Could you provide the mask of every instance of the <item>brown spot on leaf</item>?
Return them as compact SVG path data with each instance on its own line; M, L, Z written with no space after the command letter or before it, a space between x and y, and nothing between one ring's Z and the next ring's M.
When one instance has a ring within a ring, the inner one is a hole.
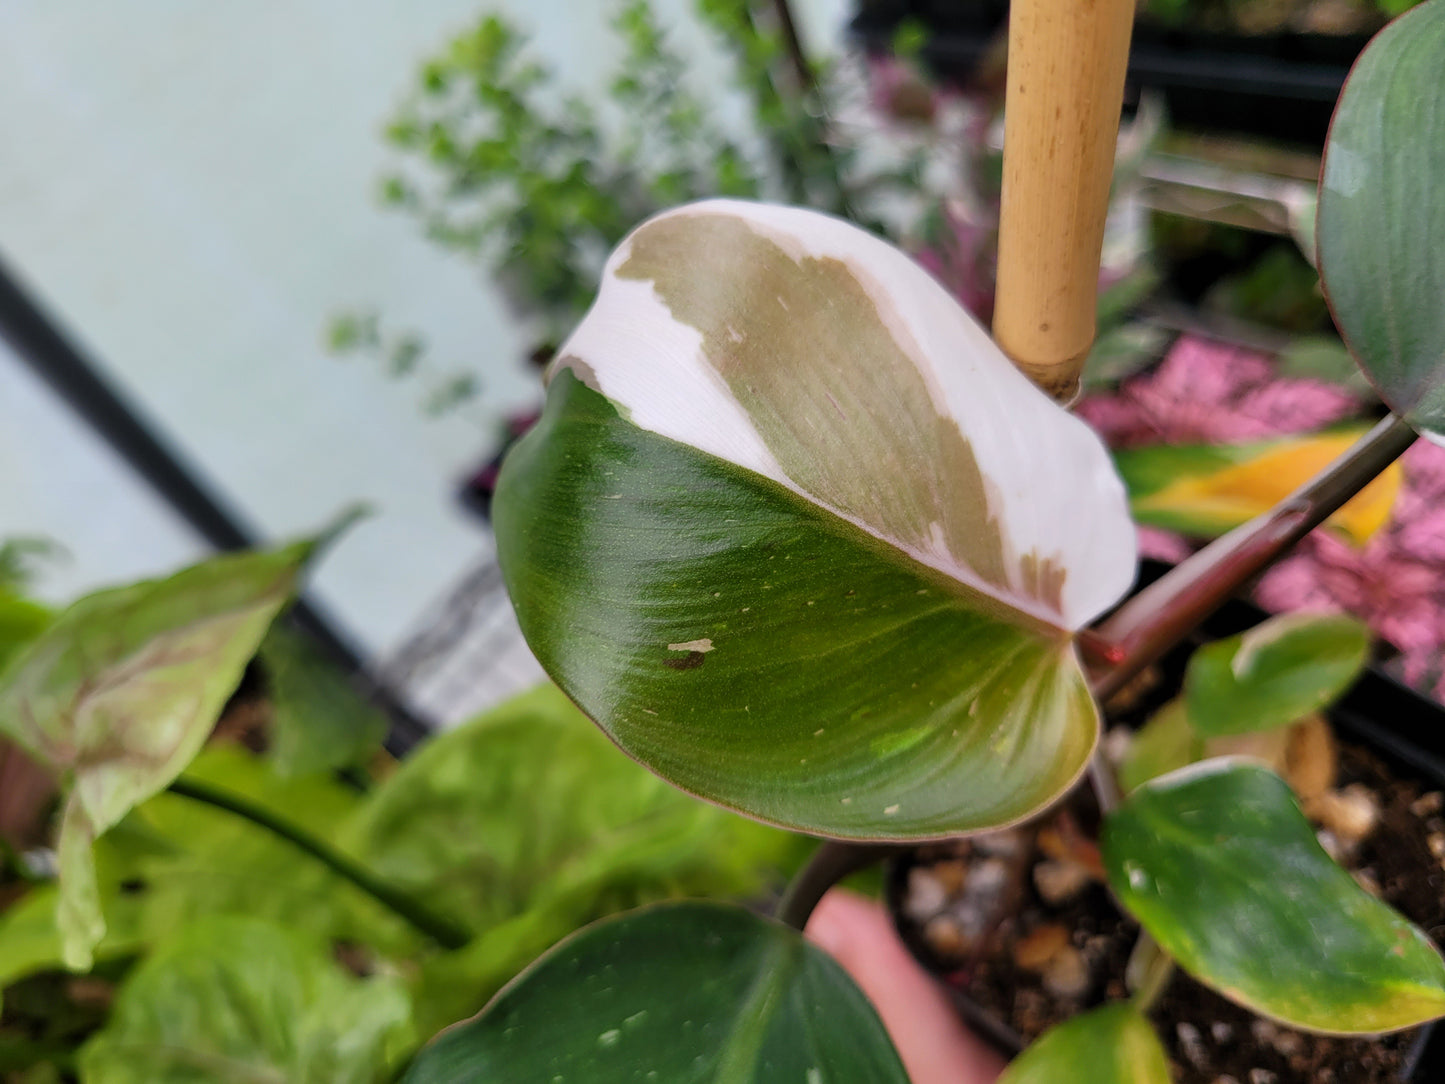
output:
M702 666L706 656L705 652L692 650L680 655L672 655L664 658L663 662L665 666L672 669L682 671L695 669Z

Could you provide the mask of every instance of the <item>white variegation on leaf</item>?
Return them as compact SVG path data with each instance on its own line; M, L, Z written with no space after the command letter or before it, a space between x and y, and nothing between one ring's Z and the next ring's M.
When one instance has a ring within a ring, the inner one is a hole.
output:
M1132 583L1137 554L1126 494L1098 437L1023 377L983 329L936 280L902 251L841 219L799 208L713 199L660 214L635 230L609 259L595 308L558 353L557 368L570 368L614 403L632 423L771 478L952 578L1058 627L1076 631L1117 601Z
M1027 817L1074 783L1097 741L1098 717L1072 645L1072 634L1124 595L1135 572L1135 538L1123 487L1099 438L1024 378L954 299L905 254L846 222L807 210L712 200L666 212L635 229L608 262L596 304L554 362L544 416L503 465L494 510L500 560L527 641L556 682L630 754L683 789L766 821L837 838L924 839L988 828Z

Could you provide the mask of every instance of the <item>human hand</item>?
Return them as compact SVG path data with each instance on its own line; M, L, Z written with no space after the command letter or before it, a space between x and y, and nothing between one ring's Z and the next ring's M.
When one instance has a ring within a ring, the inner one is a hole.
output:
M808 922L805 935L839 962L872 1002L896 1046L912 1084L994 1084L1005 1063L997 1053L966 1029L940 989L901 943L883 906L836 888L825 895Z

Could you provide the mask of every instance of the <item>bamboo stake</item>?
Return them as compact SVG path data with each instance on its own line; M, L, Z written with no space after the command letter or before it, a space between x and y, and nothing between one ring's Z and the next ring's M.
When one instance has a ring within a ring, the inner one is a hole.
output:
M1010 18L998 280L993 330L996 341L1024 372L1052 396L1067 402L1076 392L1080 370L1094 339L1097 283L1135 0L1013 0Z

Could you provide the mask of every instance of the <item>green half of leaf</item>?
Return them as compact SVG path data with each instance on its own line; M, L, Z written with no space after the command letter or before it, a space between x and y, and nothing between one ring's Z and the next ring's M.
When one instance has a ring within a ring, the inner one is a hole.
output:
M1114 1004L1080 1015L1049 1030L1009 1065L998 1084L1171 1084L1167 1057L1149 1022L1131 1005Z
M628 753L685 790L775 824L843 838L908 839L938 837L1020 820L1057 796L1079 775L1097 738L1097 715L1069 639L961 586L769 479L628 423L609 402L564 370L554 379L543 419L513 452L503 473L494 511L503 570L529 643L549 673Z
M186 928L137 967L119 991L110 1021L80 1052L81 1076L89 1084L257 1084L274 1081L289 1084L377 1084L389 1080L411 1040L408 998L398 982L389 978L356 979L335 962L324 943L254 918L227 917L202 920Z
M1204 742L1191 725L1182 700L1176 698L1159 709L1131 738L1125 755L1118 767L1119 784L1127 792L1131 792L1150 780L1199 760L1205 753Z
M1438 441L1445 426L1445 164L1445 1L1429 0L1383 29L1359 58L1343 90L1334 115L1322 171L1317 224L1320 270L1337 325L1360 365L1391 408Z
M69 784L59 842L62 893L59 915L67 939L67 962L80 969L88 967L90 948L104 932L90 851L91 842L139 803L165 787L197 753L271 622L292 596L301 565L313 547L309 542L274 551L221 557L183 571L170 578L104 591L84 598L62 613L23 649L0 678L0 733L6 734Z
M1371 637L1368 627L1346 615L1291 614L1275 617L1238 636L1206 644L1191 657L1183 690L1189 721L1202 736L1211 737L1258 732L1287 726L1328 705L1352 684L1368 662Z
M1161 777L1133 793L1105 821L1101 843L1109 883L1124 906L1183 968L1233 1001L1295 1027L1327 1033L1378 1033L1409 1027L1445 1014L1445 963L1423 932L1364 890L1324 852L1284 781L1265 768L1236 760L1214 760Z
M872 1006L836 963L792 930L737 908L698 902L654 906L593 925L557 945L501 993L480 1017L447 1031L415 1059L404 1084L452 1084L488 1079L518 1084L667 1082L671 1084L824 1084L907 1084L907 1077Z

